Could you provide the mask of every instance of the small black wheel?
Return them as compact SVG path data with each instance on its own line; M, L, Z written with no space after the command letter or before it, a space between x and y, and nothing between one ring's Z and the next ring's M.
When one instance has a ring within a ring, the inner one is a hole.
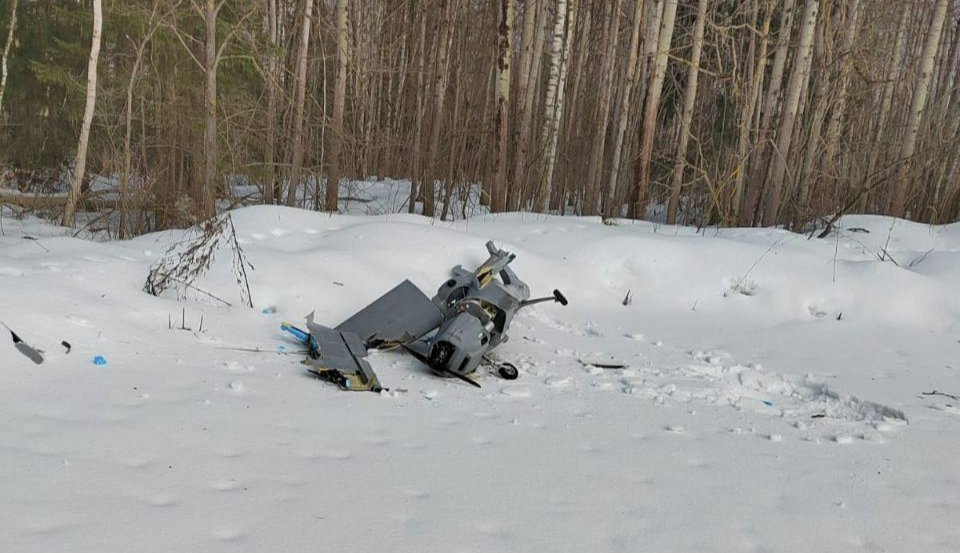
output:
M509 363L503 363L498 366L497 371L500 377L506 380L516 380L519 376L519 372L517 368L513 365Z

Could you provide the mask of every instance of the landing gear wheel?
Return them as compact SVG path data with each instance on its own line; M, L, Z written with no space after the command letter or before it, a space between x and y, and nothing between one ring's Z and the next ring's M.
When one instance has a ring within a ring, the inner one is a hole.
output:
M498 366L497 372L502 379L509 380L513 380L517 379L519 375L519 371L513 364L509 363L503 363Z

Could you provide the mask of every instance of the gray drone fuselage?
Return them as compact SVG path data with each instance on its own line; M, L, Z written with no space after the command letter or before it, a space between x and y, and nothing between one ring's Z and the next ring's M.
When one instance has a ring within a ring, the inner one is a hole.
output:
M479 366L487 352L507 340L507 331L514 316L530 295L528 285L518 278L508 264L515 258L514 254L496 248L491 240L486 245L491 257L475 271L467 271L459 265L452 269L452 277L442 285L432 300L444 315L436 333L422 341L429 348L424 358L431 369L440 374L453 373L460 375L470 374Z
M367 347L400 346L426 364L437 374L460 377L477 385L465 377L477 369L489 351L507 340L507 331L517 311L522 307L546 301L557 301L566 306L566 299L556 289L553 296L531 300L528 286L508 267L516 255L497 248L491 241L486 244L490 257L474 271L469 271L458 265L452 268L451 277L440 286L436 295L431 300L407 279L336 327L331 328L315 323L312 314L307 318L308 333L302 333L309 348L307 363L315 374L333 376L342 388L379 390L379 383L367 360Z

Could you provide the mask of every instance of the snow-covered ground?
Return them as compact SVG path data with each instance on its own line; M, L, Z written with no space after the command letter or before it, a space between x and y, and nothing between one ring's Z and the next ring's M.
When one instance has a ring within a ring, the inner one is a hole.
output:
M447 224L409 215L337 216L276 207L253 207L232 214L248 260L254 309L242 307L226 251L196 286L233 304L229 307L196 291L184 301L142 293L146 272L183 233L165 232L123 242L85 242L39 220L4 218L0 250L0 319L48 355L45 364L35 366L7 341L0 348L0 552L427 551L792 551L960 552L960 401L941 394L960 395L960 226L932 227L878 217L846 217L838 234L822 241L771 229L696 230L631 222L604 226L598 219L520 215L484 216ZM397 352L373 353L370 361L390 393L347 393L307 376L298 356L273 353L298 348L278 327L315 310L318 322L334 325L406 277L431 296L455 263L471 268L484 259L486 239L518 254L513 266L537 296L559 287L571 305L542 304L521 312L498 356L520 366L521 379L510 383L482 373L482 390L432 376L414 360ZM585 368L577 359L602 353L628 362L626 369Z

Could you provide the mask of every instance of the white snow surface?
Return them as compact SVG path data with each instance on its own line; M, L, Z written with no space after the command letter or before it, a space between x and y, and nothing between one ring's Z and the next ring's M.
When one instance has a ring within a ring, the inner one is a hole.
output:
M141 291L148 270L185 232L163 232L123 242L86 242L40 220L4 218L0 249L0 319L47 354L43 365L34 365L5 338L0 351L0 552L289 552L818 551L960 552L960 401L928 391L960 396L960 225L934 227L879 217L845 217L833 236L820 240L775 229L694 229L625 221L605 226L598 219L511 214L444 223L410 215L338 216L270 206L233 211L238 237L254 269L249 274L255 309L242 307L226 250L196 286L233 304L229 307L202 294L151 296ZM282 320L298 324L313 310L318 322L333 326L407 277L431 297L455 263L471 268L485 259L487 239L517 254L513 267L538 296L561 288L571 305L541 304L520 312L497 356L519 366L521 378L508 383L481 369L482 390L435 376L402 352L374 352L369 359L389 393L348 393L308 376L294 351L299 346L278 330ZM616 357L628 367L605 370L578 362L590 356Z

